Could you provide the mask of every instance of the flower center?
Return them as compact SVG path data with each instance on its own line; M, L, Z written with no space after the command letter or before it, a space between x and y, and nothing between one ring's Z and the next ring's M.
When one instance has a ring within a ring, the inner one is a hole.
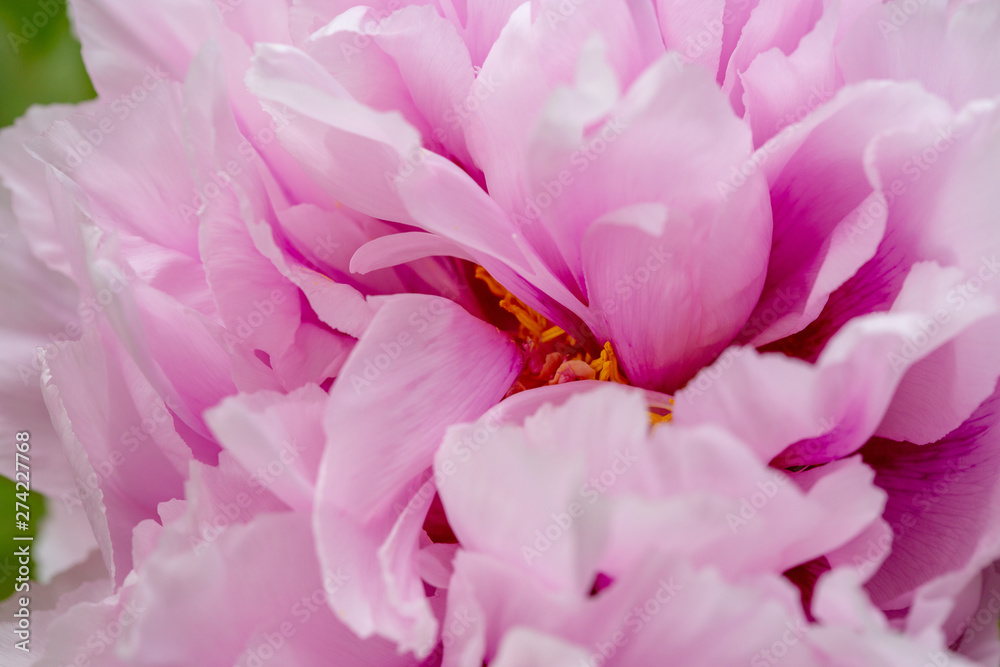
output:
M514 317L517 326L507 326L508 333L520 344L525 361L524 368L507 393L505 397L533 388L581 380L595 380L629 384L619 365L611 343L606 341L598 356L594 357L580 344L560 327L553 325L542 315L535 311L501 285L482 266L475 266L475 277L484 283L491 294L499 299L498 306ZM672 420L669 408L658 408L649 412L652 425Z
M474 275L484 283L491 294L500 299L498 304L501 309L514 316L517 323L516 331L508 331L520 345L525 359L525 365L520 375L507 393L509 396L528 389L580 380L598 380L629 384L620 369L610 342L606 342L598 357L594 357L571 336L558 326L554 326L543 316L532 309L506 289L482 268L477 266Z

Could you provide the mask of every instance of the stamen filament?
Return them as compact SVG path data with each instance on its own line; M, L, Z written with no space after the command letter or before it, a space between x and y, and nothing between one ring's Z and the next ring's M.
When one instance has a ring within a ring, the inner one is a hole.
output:
M592 361L590 365L594 370L597 375L597 380L610 381L622 384L629 384L618 368L618 363L610 342L606 342L598 359Z

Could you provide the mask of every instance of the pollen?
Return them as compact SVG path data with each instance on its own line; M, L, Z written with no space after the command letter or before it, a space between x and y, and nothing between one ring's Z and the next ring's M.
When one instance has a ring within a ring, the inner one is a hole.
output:
M475 275L498 300L498 306L516 319L516 331L506 331L520 344L525 361L523 370L506 395L512 395L528 389L582 380L597 380L629 385L628 380L620 368L612 343L605 342L598 356L594 357L567 332L549 321L506 289L481 266L476 266ZM649 412L651 428L671 420L673 399L669 399L668 404L651 405Z
M628 384L618 367L618 363L614 352L610 342L606 342L602 350L598 359L593 360L590 364L596 375L598 380L615 382L622 384Z
M498 306L515 317L518 330L508 332L519 342L525 357L525 367L520 376L508 393L508 395L539 386L559 384L580 380L598 380L629 384L621 370L610 342L605 343L599 355L595 358L567 332L549 321L506 289L481 266L475 268L475 277L483 282L491 294L499 299Z

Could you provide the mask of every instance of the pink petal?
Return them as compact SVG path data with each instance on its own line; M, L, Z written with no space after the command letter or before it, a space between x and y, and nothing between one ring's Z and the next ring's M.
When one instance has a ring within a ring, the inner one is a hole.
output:
M875 255L886 224L886 198L896 196L889 192L890 179L882 177L870 156L881 137L904 128L925 126L946 121L950 112L942 102L914 86L891 86L868 83L859 87L846 89L802 124L788 128L759 150L755 157L761 161L768 178L774 219L774 236L764 293L742 337L760 346L801 330L818 317L829 297Z
M474 258L459 244L433 234L417 232L405 232L381 237L371 241L359 248L351 259L351 271L363 274L384 268L398 265L416 259L432 256L450 256L474 262Z
M363 636L379 633L424 656L433 648L434 622L421 582L416 558L420 529L433 495L419 477L429 466L448 424L477 418L507 391L520 369L521 361L514 344L495 328L472 317L450 301L431 296L402 295L380 299L374 320L350 355L331 390L325 417L328 444L320 467L314 522L321 562L330 564L351 561L366 571L350 588L331 596L331 604L343 611L342 619ZM392 405L393 420L385 419L385 406Z
M866 586L877 604L892 601L934 577L962 567L974 552L981 534L992 532L992 499L996 493L996 476L1000 462L997 434L997 393L993 394L963 425L937 443L920 446L877 439L862 451L866 461L877 470L876 483L889 492L889 499L884 517L893 528L894 538L889 556Z
M496 328L472 317L450 302L441 298L415 295L400 295L381 299L375 318L351 354L331 390L325 420L329 441L321 471L323 501L365 517L384 505L386 496L429 466L447 425L479 416L505 393L521 368L521 358L512 342ZM391 405L396 418L389 422L381 418L385 405Z
M59 105L32 107L10 127L0 132L0 146L3 150L0 159L0 179L6 189L10 190L12 198L12 210L22 225L22 231L33 253L50 268L71 277L69 265L65 252L59 241L59 235L52 219L52 208L48 200L44 164L29 154L23 143L43 133L53 122L66 119L83 108L92 107L95 103L85 103L79 106Z
M874 6L854 24L837 50L837 60L847 82L874 79L917 80L927 89L948 99L957 109L974 99L994 97L1000 90L996 78L985 74L1000 63L1000 49L997 45L997 37L1000 33L1000 10L992 3L962 3L951 8L946 0L927 0L916 12L900 0Z
M268 392L247 395L243 394L224 400L207 414L207 420L222 446L275 495L295 510L310 512L315 491L316 473L326 443L321 424L321 417L328 395L316 385L306 385L287 395Z
M197 192L184 151L180 86L163 79L149 79L149 87L143 89L143 103L132 110L123 102L117 101L107 105L85 107L82 112L56 122L40 137L29 142L29 149L54 168L64 173L79 186L88 197L95 220L102 228L125 231L191 256L197 256L197 228L194 217L186 214L184 206L190 207ZM161 128L157 133L149 134L149 125ZM145 150L157 156L155 160L147 159Z
M174 430L172 413L140 375L115 343L106 348L95 328L90 327L80 341L68 344L60 355L49 362L43 374L46 401L76 476L79 492L74 499L77 506L85 510L100 544L106 566L119 586L131 568L131 537L134 526L144 519L155 517L157 503L182 495L182 472L191 456L188 448Z
M772 48L777 48L787 54L793 51L801 38L811 30L822 13L822 3L811 0L761 0L752 10L726 66L722 89L729 95L733 108L741 117L744 113L743 86L740 76L751 64L758 55Z
M188 664L240 664L267 645L280 665L309 664L323 656L336 655L354 664L409 665L413 659L397 655L393 646L379 640L361 640L335 618L321 600L324 590L338 587L355 574L342 569L322 572L312 551L308 518L304 515L285 513L259 516L246 525L229 528L200 552L156 554L143 570L132 602L143 611L119 650L132 661L168 660Z
M713 75L719 70L724 30L723 18L728 16L725 0L713 0L709 2L701 2L689 0L658 0L656 4L660 30L667 51L676 51L683 55L685 61L706 67Z
M286 389L291 390L310 384L321 385L336 377L355 343L355 339L309 322L302 322L298 328L293 345L279 359L272 359L273 367L276 375Z
M392 188L391 175L399 172L405 158L419 149L419 133L396 112L377 112L353 100L335 79L306 54L291 47L275 45L259 45L249 79L250 88L261 97L284 104L301 116L293 119L280 135L282 145L295 156L313 179L340 202L363 213L387 220L406 222L409 218Z

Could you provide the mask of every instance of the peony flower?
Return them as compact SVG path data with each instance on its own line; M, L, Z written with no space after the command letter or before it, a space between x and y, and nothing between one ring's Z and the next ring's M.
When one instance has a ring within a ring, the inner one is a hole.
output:
M51 509L35 549L31 654L10 650L10 664L193 665L554 665L995 664L999 658L997 384L1000 374L995 176L1000 158L995 2L675 2L381 3L76 0L71 13L99 99L76 106L37 107L0 136L6 271L4 426L32 432L35 478Z

